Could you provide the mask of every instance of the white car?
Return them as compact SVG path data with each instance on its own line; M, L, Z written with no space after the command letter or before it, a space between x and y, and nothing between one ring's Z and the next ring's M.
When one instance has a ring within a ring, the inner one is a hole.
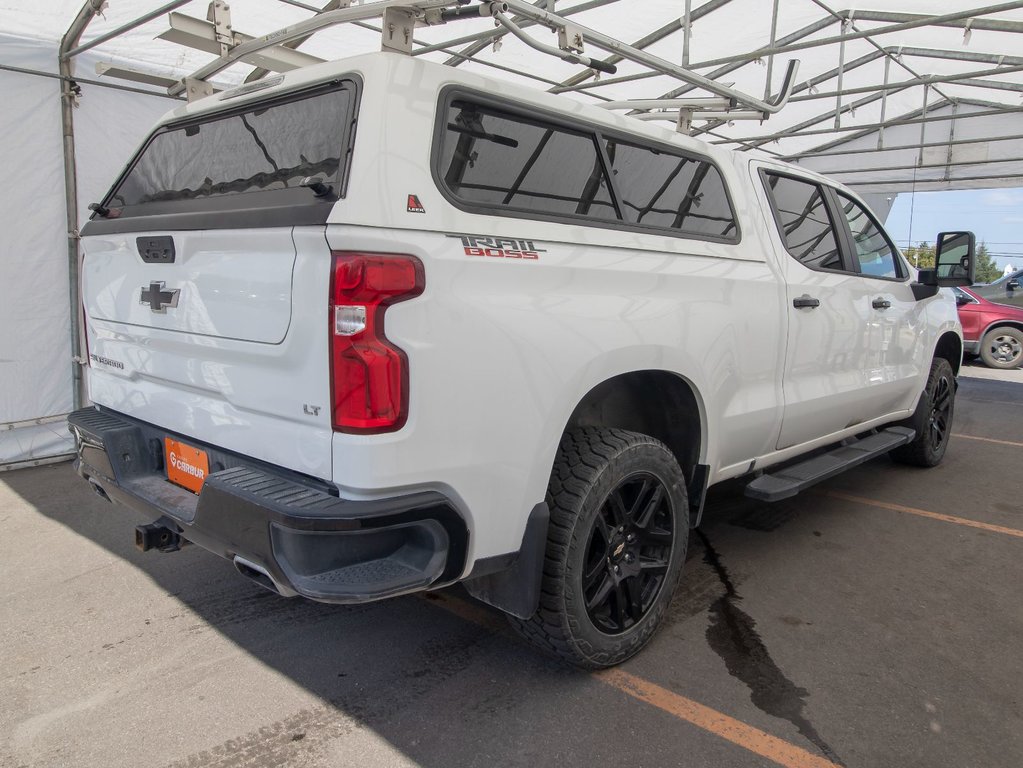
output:
M653 634L680 576L690 528L699 522L708 486L749 475L751 496L776 500L879 454L930 467L940 461L948 443L963 343L954 299L937 285L969 284L973 236L956 232L943 237L939 270L919 280L856 194L820 176L755 153L736 153L568 99L392 53L379 53L297 70L176 108L159 124L100 203L82 235L91 406L68 418L79 445L78 471L103 495L134 510L148 522L135 530L140 547L173 550L187 539L233 561L241 573L282 595L348 604L463 582L473 595L502 609L537 644L583 666L610 666L634 654Z

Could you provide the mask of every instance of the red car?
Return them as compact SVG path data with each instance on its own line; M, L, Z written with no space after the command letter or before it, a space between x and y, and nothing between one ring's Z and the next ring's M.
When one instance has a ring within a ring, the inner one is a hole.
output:
M958 310L964 337L964 353L979 356L988 367L1003 369L1013 369L1023 364L1023 308L995 303L983 298L967 288L952 288L957 300Z

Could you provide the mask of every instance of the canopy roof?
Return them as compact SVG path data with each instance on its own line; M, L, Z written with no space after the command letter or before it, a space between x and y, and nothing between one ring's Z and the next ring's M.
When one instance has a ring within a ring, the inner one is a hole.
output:
M412 54L598 102L715 95L706 89L644 63L612 57L595 45L588 29L610 36L667 62L760 100L780 91L788 62L798 58L799 68L788 104L767 119L702 119L697 111L690 131L713 142L794 159L857 186L891 194L906 189L1023 185L1023 1L981 6L962 0L867 0L869 7L827 0L538 0L533 4L583 27L587 55L617 64L617 74L595 77L595 71L531 49L490 18L464 19L415 29ZM202 21L214 17L208 0L167 3L119 0L88 0L105 10L88 24L80 40L107 63L177 81L217 58L215 41L202 51L167 39L171 12ZM260 37L351 3L320 0L235 0L229 7L231 33ZM82 0L0 0L0 26L7 32L55 40L64 35L82 9ZM332 59L380 49L380 18L329 27L288 44L313 57ZM208 78L222 88L253 78L253 65L239 60ZM552 46L558 37L519 14L519 24L534 40ZM905 146L866 158L866 149ZM437 6L437 0L409 1L404 5ZM676 121L679 110L670 108L659 117ZM738 116L751 117L750 109L739 103ZM77 77L96 77L80 66Z

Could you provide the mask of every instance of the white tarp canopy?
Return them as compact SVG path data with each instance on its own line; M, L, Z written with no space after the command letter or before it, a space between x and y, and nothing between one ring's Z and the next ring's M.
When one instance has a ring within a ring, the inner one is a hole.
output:
M1023 1L983 6L961 0L870 0L860 3L805 0L538 0L532 4L759 100L779 92L790 59L801 62L789 102L768 120L693 117L692 133L742 150L755 148L829 173L881 201L907 190L1023 186ZM0 467L57 455L70 449L61 418L73 407L70 276L76 266L68 253L57 45L83 7L83 0L0 0L0 91L2 95L0 160L9 180L0 193L5 236L0 240L0 449ZM80 223L158 115L175 105L165 87L219 58L217 42L183 44L179 28L188 18L204 23L212 3L157 0L90 0L103 11L88 24L79 44L89 48L73 58L73 75L81 93L73 112ZM585 54L617 64L618 72L594 77L594 71L534 50L506 32L493 46L494 19L477 18L415 29L413 55L522 82L591 102L715 95L647 62L617 59L587 38ZM324 0L235 0L229 6L231 29L221 31L231 48L247 36L260 37L350 3ZM332 27L289 43L308 56L331 59L380 49L379 18ZM217 87L232 86L254 76L252 63L235 62L208 78ZM522 29L540 43L557 45L557 36L521 17ZM663 118L676 121L679 109L668 107Z

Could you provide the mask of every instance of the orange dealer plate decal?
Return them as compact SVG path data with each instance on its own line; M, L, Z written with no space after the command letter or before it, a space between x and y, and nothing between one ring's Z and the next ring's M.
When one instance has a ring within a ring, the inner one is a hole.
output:
M206 452L165 437L165 461L169 480L197 494L201 491L205 479L209 472L209 464Z

